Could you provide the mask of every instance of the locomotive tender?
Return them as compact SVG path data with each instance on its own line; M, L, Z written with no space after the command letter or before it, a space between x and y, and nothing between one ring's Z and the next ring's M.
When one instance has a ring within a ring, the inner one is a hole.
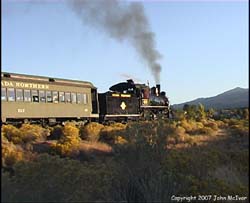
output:
M119 83L111 87L109 92L97 94L97 88L90 82L38 76L1 72L1 122L6 123L31 122L42 123L55 123L74 120L79 122L96 121L104 122L111 120L119 121L126 120L137 120L149 113L152 118L157 115L169 116L169 102L164 92L160 92L160 85L150 88L144 84L135 84L131 79L126 82Z

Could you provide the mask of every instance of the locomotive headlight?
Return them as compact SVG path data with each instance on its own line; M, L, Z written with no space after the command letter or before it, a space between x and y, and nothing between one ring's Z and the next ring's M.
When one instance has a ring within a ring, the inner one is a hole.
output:
M142 99L142 101L143 105L147 105L148 103L148 99Z

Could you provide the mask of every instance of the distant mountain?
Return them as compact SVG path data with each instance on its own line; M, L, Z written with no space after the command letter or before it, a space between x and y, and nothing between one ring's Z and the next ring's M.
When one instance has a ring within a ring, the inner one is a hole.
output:
M242 88L239 87L232 89L216 96L212 97L204 98L200 98L187 102L179 104L175 104L171 107L177 109L182 108L186 104L193 105L197 105L200 103L204 105L206 109L212 108L217 109L225 109L247 107L249 107L249 89L247 88Z

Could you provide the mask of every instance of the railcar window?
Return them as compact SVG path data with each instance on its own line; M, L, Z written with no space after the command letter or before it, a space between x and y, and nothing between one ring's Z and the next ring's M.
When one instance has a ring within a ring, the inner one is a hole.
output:
M83 103L86 104L87 104L87 94L83 94Z
M31 102L31 94L30 90L24 90L24 101L27 102Z
M16 101L23 101L23 90L21 89L16 89Z
M40 102L46 102L45 91L43 90L39 90L39 94Z
M77 103L80 104L82 103L82 94L81 93L77 93Z
M15 93L14 88L9 88L7 89L8 95L8 101L15 101Z
M71 101L72 103L76 103L76 93L71 93Z
M70 103L71 101L70 93L65 93L65 99L66 103Z
M59 101L63 103L65 102L65 93L63 92L59 92Z
M32 97L32 102L39 102L38 90L33 90L31 91Z
M58 92L57 91L53 91L53 101L54 103L58 103Z
M47 101L48 103L52 103L52 95L51 91L46 91L46 95Z
M6 88L1 88L1 99L2 101L6 101L7 99Z

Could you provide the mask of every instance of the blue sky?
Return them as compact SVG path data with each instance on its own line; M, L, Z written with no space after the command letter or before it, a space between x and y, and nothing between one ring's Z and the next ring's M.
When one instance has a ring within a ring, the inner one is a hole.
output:
M189 1L142 1L147 16L152 30L155 34L156 49L164 56L159 62L162 66L161 79L161 89L166 91L172 104L179 103L202 97L214 96L227 90L237 87L247 88L249 83L248 71L248 1ZM2 0L2 71L90 81L103 93L114 84L127 79L124 75L129 75L143 83L150 82L150 86L155 85L153 77L132 46L126 41L118 42L110 38L104 33L85 25L81 21L63 1L38 1L32 0L26 1Z

